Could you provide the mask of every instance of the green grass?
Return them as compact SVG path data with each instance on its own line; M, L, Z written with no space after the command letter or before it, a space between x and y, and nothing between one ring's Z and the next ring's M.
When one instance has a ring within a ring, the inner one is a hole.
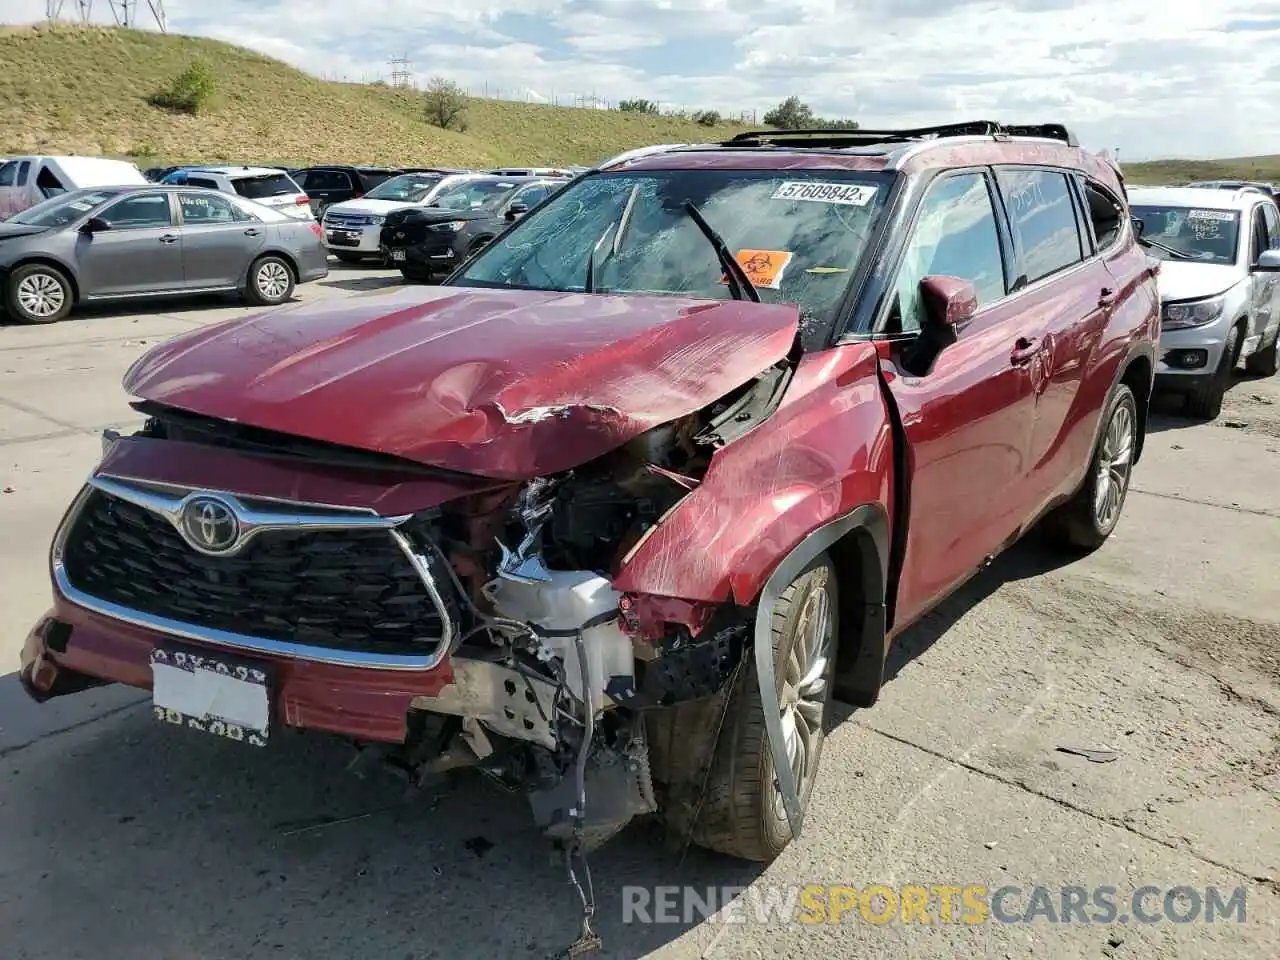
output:
M0 154L77 153L126 156L149 161L252 161L297 164L333 162L460 166L590 164L628 148L654 143L724 139L735 127L706 127L678 118L481 99L469 100L465 134L441 130L424 122L417 93L379 86L324 81L268 57L220 41L134 30L47 24L35 27L0 27ZM217 79L213 108L196 116L176 114L147 103L197 58L206 61Z
M466 133L443 131L424 122L418 95L381 86L323 81L266 56L219 41L134 30L56 24L0 30L0 154L79 153L134 157L140 164L189 161L249 161L294 164L333 162L466 166L591 164L626 149L651 143L718 140L741 128L729 125L710 128L679 118L480 99L469 100ZM1213 161L1172 160L1124 165L1128 182L1176 184L1196 179L1242 177L1280 182L1280 156ZM212 108L193 116L169 112L148 102L196 59L206 62L217 81Z
M1219 160L1164 160L1145 163L1123 163L1126 181L1133 184L1156 185L1179 185L1198 180L1227 179L1244 179L1280 184L1280 156L1260 156Z

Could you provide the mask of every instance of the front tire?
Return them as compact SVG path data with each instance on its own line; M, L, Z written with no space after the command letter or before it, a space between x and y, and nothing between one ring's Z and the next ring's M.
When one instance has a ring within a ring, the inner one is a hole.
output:
M1204 420L1214 420L1220 415L1225 393L1230 385L1233 372L1238 361L1241 348L1241 329L1238 325L1232 327L1227 336L1218 367L1206 383L1193 389L1187 396L1184 410L1193 418Z
M273 306L286 302L292 295L295 285L295 277L291 267L281 256L267 255L256 259L249 270L246 298L251 304L259 306Z
M748 861L771 862L791 841L790 827L776 782L751 646L743 654L749 659L730 695L720 735L711 764L706 794L691 831L694 844ZM831 562L824 554L813 561L780 595L772 612L772 636L776 682L782 709L782 728L791 758L801 809L807 807L815 781L825 737L824 724L834 676L838 614L838 582ZM700 733L705 733L706 712L700 702L668 708L655 718L650 732L671 745L672 767L678 766Z
M32 324L52 323L62 320L69 314L74 302L74 293L70 281L61 270L47 264L27 264L16 268L10 273L6 291L6 302L9 314L20 322Z
M1273 336L1269 345L1257 351L1245 359L1245 368L1248 373L1257 376L1270 377L1276 374L1280 367L1280 328Z
M1103 412L1103 423L1085 479L1076 494L1051 517L1049 525L1066 545L1087 550L1095 549L1108 539L1118 523L1130 483L1134 454L1137 448L1139 419L1134 393L1125 383L1119 383Z

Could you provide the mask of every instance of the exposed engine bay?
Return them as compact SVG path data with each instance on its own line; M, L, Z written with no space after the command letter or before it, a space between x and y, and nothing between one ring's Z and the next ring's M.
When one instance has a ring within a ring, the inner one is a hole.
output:
M694 789L698 785L658 783L669 778L651 768L644 711L721 693L741 660L750 635L751 612L731 604L719 610L668 598L623 596L610 579L646 535L700 483L716 450L752 429L778 406L794 366L784 360L704 409L654 429L571 471L518 483L507 482L412 515L398 529L424 551L455 628L449 643L453 680L436 695L415 697L404 744L358 744L361 760L388 764L420 785L459 767L477 769L503 786L527 794L535 820L571 859L601 845L634 818L660 810L663 790ZM383 455L285 435L141 401L134 407L150 417L141 435L359 468L392 466Z

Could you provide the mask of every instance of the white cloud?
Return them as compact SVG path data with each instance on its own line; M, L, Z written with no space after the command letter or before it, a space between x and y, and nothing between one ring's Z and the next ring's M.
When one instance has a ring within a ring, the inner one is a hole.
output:
M535 91L561 99L593 92L611 100L639 97L692 107L765 110L793 92L823 115L855 117L869 126L906 125L976 117L1022 121L1059 120L1077 128L1090 147L1120 147L1122 158L1280 154L1280 75L1274 51L1280 47L1280 9L1275 0L1165 0L776 0L771 6L740 0L435 0L365 0L356 19L349 2L330 0L225 0L216 13L192 0L167 0L172 28L242 42L324 76L370 77L388 73L387 59L406 52L421 77L443 73L473 90ZM0 0L0 21L29 21L42 18L45 0ZM111 20L107 0L95 0L99 20Z

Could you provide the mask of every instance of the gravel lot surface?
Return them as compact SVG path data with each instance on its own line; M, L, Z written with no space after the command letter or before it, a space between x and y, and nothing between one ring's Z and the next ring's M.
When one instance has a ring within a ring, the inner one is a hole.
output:
M902 639L880 704L867 711L839 709L803 838L765 871L704 854L666 850L652 828L637 824L591 860L605 957L888 957L1228 958L1280 956L1280 407L1280 382L1240 377L1218 422L1192 425L1167 403L1157 415L1119 529L1096 555L1062 566L1031 542L1018 546ZM156 724L137 691L108 688L36 707L22 695L13 676L23 635L47 604L46 550L61 513L97 457L100 428L136 425L118 381L128 363L160 339L244 311L232 302L215 300L154 305L144 314L97 310L47 328L0 326L0 816L0 954L7 960L313 960L546 957L567 945L577 933L577 897L531 824L523 799L464 776L439 793L415 794L389 775L348 773L349 747L321 736L289 736L262 752ZM698 922L623 924L622 885L754 886L808 884L1021 886L1114 886L1121 906L1141 886L1247 889L1247 922L1078 923L869 924L852 911L840 925ZM335 269L327 280L300 289L302 299L345 296L399 281L383 271ZM1114 762L1096 763L1060 748L1112 749Z

